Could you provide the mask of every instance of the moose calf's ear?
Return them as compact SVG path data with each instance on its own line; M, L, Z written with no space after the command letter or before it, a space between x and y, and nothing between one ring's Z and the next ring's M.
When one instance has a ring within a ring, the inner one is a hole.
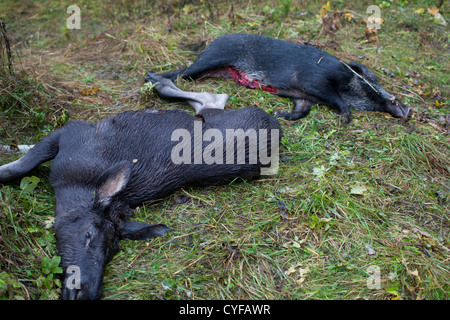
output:
M143 223L126 221L127 222L123 222L123 225L120 231L122 238L133 240L143 240L161 236L169 232L169 228L164 224L152 225Z
M108 169L102 174L97 183L95 194L95 199L94 201L95 205L99 206L103 209L109 206L114 197L119 193L124 190L128 182L130 177L131 171L130 163L126 160L114 165Z

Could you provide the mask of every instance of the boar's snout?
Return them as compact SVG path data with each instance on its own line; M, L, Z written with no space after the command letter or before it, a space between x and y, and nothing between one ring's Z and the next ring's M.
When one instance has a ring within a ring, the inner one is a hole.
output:
M412 110L408 107L404 105L400 102L397 100L395 96L392 95L388 97L386 105L386 111L393 115L394 117L401 118L405 118L403 119L408 120L411 118L412 114Z

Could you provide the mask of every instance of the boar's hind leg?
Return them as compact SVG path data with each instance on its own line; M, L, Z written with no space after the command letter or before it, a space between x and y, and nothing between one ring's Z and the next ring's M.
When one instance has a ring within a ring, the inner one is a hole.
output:
M187 68L182 68L177 70L165 73L158 74L159 75L163 77L172 81L174 81L178 76L183 74ZM145 78L145 82L152 82L152 75L154 75L158 73L151 71L150 71L148 72L147 73L147 77Z
M0 166L0 183L9 182L21 178L42 163L52 159L57 155L59 149L58 145L60 133L62 129L54 131L38 143L21 158L13 162Z
M224 67L231 66L230 60L226 57L222 59L217 57L213 57L209 54L205 56L202 56L189 66L189 67L166 73L162 74L161 75L169 79L174 80L179 76L187 80L197 80L203 77L223 77L223 74L219 75L221 70L223 71ZM231 78L231 73L227 77Z
M166 73L157 74L163 77L172 81L175 81L177 77L181 76L183 79L190 80L196 80L206 75L210 74L214 74L217 69L225 67L216 61L213 61L206 63L201 62L203 61L195 61L191 66ZM150 71L146 74L149 76L145 78L145 82L151 81L151 75L156 73Z
M311 109L311 108L314 104L313 102L303 99L292 99L295 105L291 113L278 111L274 112L274 115L285 118L285 119L290 120L297 120L301 118L306 117L309 113Z

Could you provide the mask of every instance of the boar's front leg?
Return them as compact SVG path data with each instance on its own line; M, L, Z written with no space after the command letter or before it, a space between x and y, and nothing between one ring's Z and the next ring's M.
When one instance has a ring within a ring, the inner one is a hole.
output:
M349 123L351 120L351 112L349 107L343 100L340 96L337 96L334 100L334 104L332 104L333 108L335 105L339 111L340 116L343 122L345 123Z
M295 104L293 108L292 112L275 111L273 115L284 118L288 120L297 120L306 117L309 113L313 105L317 104L317 102L304 99L291 99ZM338 103L329 104L331 105L340 111L340 115L345 123L351 122L351 113L349 108L339 97Z

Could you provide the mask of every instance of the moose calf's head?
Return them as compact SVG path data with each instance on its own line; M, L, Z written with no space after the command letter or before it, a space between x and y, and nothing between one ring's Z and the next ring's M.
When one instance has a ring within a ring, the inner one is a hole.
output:
M105 266L119 250L118 240L126 238L134 240L143 240L163 235L170 230L164 225L152 225L124 220L131 209L120 201L120 195L125 190L132 171L132 164L126 160L112 166L103 173L94 187L84 186L77 187L71 186L55 189L58 202L56 209L57 213L54 226L57 240L58 253L62 259L61 264L65 272L62 295L62 299L99 299L101 295L103 272Z

